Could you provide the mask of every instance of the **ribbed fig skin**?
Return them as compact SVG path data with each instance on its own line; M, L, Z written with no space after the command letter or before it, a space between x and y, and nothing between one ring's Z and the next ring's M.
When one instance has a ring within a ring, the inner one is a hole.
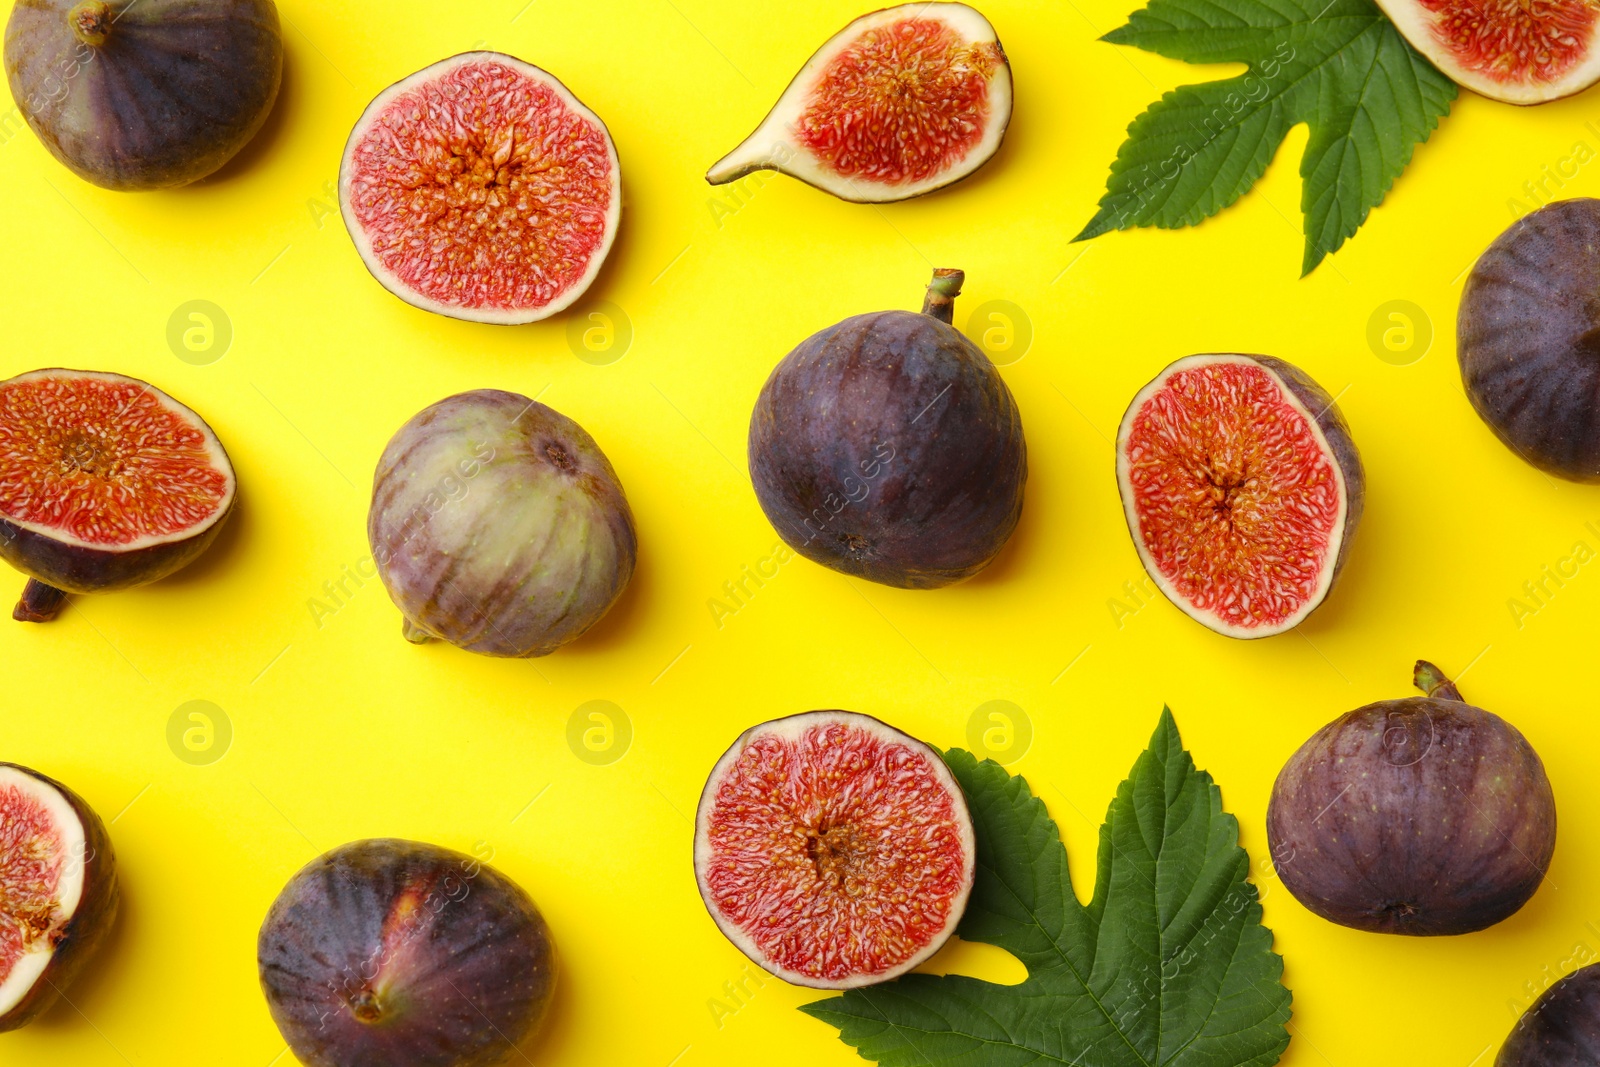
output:
M541 657L581 635L603 616L625 589L636 564L637 541L632 514L615 472L595 441L573 420L522 395L493 389L454 395L423 410L396 433L378 463L367 532L383 583L413 630L481 654L505 657Z
M1566 976L1552 986L1521 1016L1496 1058L1494 1067L1597 1067L1600 1063L1600 964L1582 968Z
M474 857L428 844L382 838L348 844L317 858L293 877L269 910L258 938L259 975L271 1014L295 1056L308 1067L489 1067L520 1058L516 1050L539 1030L554 992L557 956L544 918L522 887Z
M50 961L28 994L0 1018L0 1033L27 1026L52 1007L94 958L115 924L120 905L120 895L115 854L105 823L83 798L59 781L21 765L0 762L0 767L16 770L54 789L65 798L80 821L84 832L84 881L81 898Z
M1458 314L1458 354L1464 388L1475 409L1499 439L1525 460L1546 472L1581 482L1600 481L1600 291L1600 199L1580 198L1551 203L1517 220L1484 251L1467 279Z
M253 137L269 115L280 86L284 47L274 0L109 0L105 42L93 46L80 39L67 20L78 0L18 0L6 30L5 65L12 94L31 128L55 157L85 180L115 190L150 190L186 184L215 172Z
M902 588L937 588L969 578L995 559L1019 522L1027 473L1026 446L1018 407L997 369L979 349L953 327L926 314L888 311L851 317L807 339L780 362L763 387L753 413L748 440L749 468L759 502L782 539L801 555L847 574Z
M1533 896L1547 871L1555 847L1556 819L1553 792L1541 761L1521 733L1500 717L1460 701L1420 697L1374 703L1349 713L1317 732L1284 766L1274 785L1266 821L1276 871L1299 902L1326 919L1355 929L1414 935L1452 935L1480 930L1508 918Z

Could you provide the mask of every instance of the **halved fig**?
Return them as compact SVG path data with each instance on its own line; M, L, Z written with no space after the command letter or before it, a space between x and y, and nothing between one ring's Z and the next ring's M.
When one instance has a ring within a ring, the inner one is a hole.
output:
M525 324L552 316L578 300L593 282L614 242L621 214L620 167L608 128L552 74L506 54L482 51L457 55L412 74L379 94L360 117L347 143L340 172L340 198L344 221L367 268L389 291L416 307L459 319L496 324Z
M478 857L415 841L381 839L353 842L326 853L295 874L271 907L258 936L258 975L273 1018L294 1056L309 1067L487 1067L509 1061L531 1062L523 1045L539 1033L553 996L558 963L546 922L526 891Z
M229 458L212 430L196 413L147 382L113 373L45 368L0 382L0 557L31 577L12 616L19 621L46 622L60 613L66 594L116 591L158 580L188 564L208 547L232 511L237 485Z
M906 973L933 955L955 931L965 909L975 876L974 829L962 790L935 749L871 717L831 709L790 716L746 730L715 766L702 793L696 818L695 869L703 900L721 931L754 962L789 983L823 989L846 989L882 982Z
M1357 449L1333 399L1301 370L1275 357L1207 353L1177 360L1136 394L1123 419L1117 442L1117 474L1127 522L1144 566L1163 593L1186 614L1221 634L1258 639L1292 629L1323 603L1345 561L1363 507L1364 475Z
M725 184L762 169L788 174L849 202L888 202L922 195L967 177L994 156L1005 135L1012 111L1012 79L1008 60L991 24L981 13L963 3L907 3L862 16L827 41L803 67L757 130L706 174L711 185Z
M1600 54L1596 47L1596 30L1600 9L1592 0L1541 0L1537 2L1505 3L1492 0L1378 0L1380 6L1410 43L1453 81L1491 99L1519 105L1537 104L1575 94L1600 80Z
M1464 389L1475 410L1500 440L1525 461L1549 473L1581 482L1600 482L1600 423L1595 418L1595 396L1600 390L1600 361L1596 361L1600 324L1600 228L1600 199L1578 198L1550 203L1512 223L1482 254L1466 281L1457 318L1458 354Z
M62 784L32 770L11 763L0 763L0 1032L24 1027L49 1008L95 955L114 922L120 904L114 853L103 822L82 798Z

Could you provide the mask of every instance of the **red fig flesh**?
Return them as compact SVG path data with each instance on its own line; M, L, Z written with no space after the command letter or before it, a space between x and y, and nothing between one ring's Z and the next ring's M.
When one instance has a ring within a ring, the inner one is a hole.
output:
M1001 144L1011 115L1012 85L1009 63L990 22L976 10L961 3L911 3L861 16L829 40L811 57L755 132L707 173L710 184L725 184L761 169L783 172L846 200L861 202L895 201L921 195L963 179L990 159Z
M717 763L702 794L696 820L695 867L706 908L727 937L757 964L792 984L842 990L882 982L909 971L934 954L957 928L973 885L975 858L972 822L960 787L936 750L871 717L843 711L817 711L776 720L746 731Z
M367 268L393 294L422 309L470 321L501 324L529 323L551 316L580 299L598 273L615 239L621 212L620 168L606 125L551 74L511 56L476 51L439 62L389 87L368 106L348 141L339 178L345 223Z
M1538 3L1505 3L1494 0L1379 0L1379 5L1413 46L1456 83L1490 98L1514 104L1536 104L1572 95L1600 80L1600 54L1595 47L1600 11L1591 0L1542 0Z
M67 593L95 593L123 589L154 581L183 567L207 548L231 513L237 488L229 457L208 425L193 411L147 383L118 374L54 369L30 372L0 383L0 556L32 578L14 617L25 622L53 619Z
M0 1032L26 1026L51 1006L92 958L115 920L119 899L112 848L103 823L84 800L58 782L15 764L0 763Z
M1128 524L1143 563L1163 593L1191 617L1222 634L1244 638L1264 637L1292 629L1324 601L1345 559L1361 511L1364 478L1358 454L1332 398L1298 368L1269 356L1197 355L1174 362L1136 395L1122 422L1117 445L1117 472Z

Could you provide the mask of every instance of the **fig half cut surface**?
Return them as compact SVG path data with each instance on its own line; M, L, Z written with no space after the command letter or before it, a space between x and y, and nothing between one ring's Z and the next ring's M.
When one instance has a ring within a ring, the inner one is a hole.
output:
M427 844L391 838L348 843L312 861L292 878L270 908L258 938L259 977L272 1016L293 1054L308 1067L489 1067L508 1062L531 1062L525 1045L540 1032L554 992L557 969L555 946L539 909L522 888L478 857Z
M621 168L606 125L550 73L511 56L483 50L448 58L404 79L379 94L359 119L347 143L340 172L340 199L345 224L368 270L393 294L418 308L469 321L510 325L539 321L566 309L589 289L614 243L621 216Z
M62 784L16 764L0 763L0 1032L24 1027L48 1009L91 961L115 921L119 902L115 857L104 824L84 800Z
M806 63L758 128L706 174L711 185L726 184L762 169L782 172L850 202L901 201L942 188L970 175L994 155L1003 140L1013 107L1010 64L991 24L980 12L962 3L924 2L900 5L859 17L830 39Z
M1521 105L1544 103L1580 92L1600 80L1600 55L1595 48L1600 9L1592 0L1546 0L1512 3L1489 0L1378 0L1379 5L1411 45L1456 83L1491 99Z
M712 918L734 945L765 970L795 985L843 990L885 981L909 971L933 955L956 930L976 876L973 826L963 793L937 750L867 715L835 710L810 712L769 722L746 731L714 766L697 810L694 862L701 893Z
M1345 561L1363 506L1364 472L1349 430L1332 398L1307 375L1287 362L1267 356L1210 353L1177 360L1136 394L1122 421L1117 442L1117 476L1128 526L1143 564L1162 592L1186 614L1219 633L1238 638L1260 638L1291 630L1325 601Z
M145 381L111 373L46 368L0 382L0 557L31 577L13 616L19 621L44 622L58 615L67 593L97 593L124 589L161 579L188 564L209 546L233 509L237 484L229 458L211 428L193 411Z
M1550 203L1512 223L1481 255L1466 281L1458 314L1458 355L1464 388L1473 407L1498 438L1525 461L1549 473L1580 482L1600 482L1600 420L1595 417L1600 380L1600 199L1577 198Z
M901 588L933 589L973 577L996 558L1020 522L1027 476L1027 450L1018 407L1002 376L983 351L951 325L954 303L965 278L959 270L939 269L928 288L921 313L896 310L853 316L809 337L778 363L763 387L752 414L747 446L749 469L759 503L782 539L799 554L842 573Z
M17 0L6 29L5 70L16 105L47 149L63 164L89 182L115 190L161 189L196 181L217 171L256 135L271 111L281 84L283 49L278 12L272 0Z
M1600 964L1592 964L1570 973L1548 988L1521 1016L1497 1055L1494 1067L1600 1067Z
M1483 929L1510 917L1533 896L1549 867L1557 838L1554 794L1540 758L1521 733L1502 718L1465 702L1456 686L1429 662L1418 661L1413 679L1425 696L1378 702L1352 711L1319 730L1286 763L1273 786L1267 818L1268 838L1277 874L1302 905L1330 921L1359 930L1423 936L1463 934Z

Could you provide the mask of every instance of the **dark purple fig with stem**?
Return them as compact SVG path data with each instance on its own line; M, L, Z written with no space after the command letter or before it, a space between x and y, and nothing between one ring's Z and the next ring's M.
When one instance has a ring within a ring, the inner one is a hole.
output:
M150 190L182 185L206 177L224 165L258 132L271 110L281 83L283 48L277 10L272 0L17 0L6 30L5 65L11 92L21 113L48 150L62 163L89 182L114 190Z
M554 990L558 961L546 922L526 891L478 857L423 843L386 839L353 842L326 853L295 874L271 907L258 935L259 976L270 1012L295 1057L310 1067L488 1067L529 1056L525 1044L541 1030Z
M1520 1018L1496 1058L1494 1067L1600 1067L1600 964L1593 964L1569 974L1547 989Z
M0 1031L14 1030L32 1022L53 1005L79 975L91 965L115 922L120 900L114 851L103 822L83 799L60 782L16 764L0 763L0 892Z
M617 475L593 438L571 419L527 397L499 390L479 390L450 397L424 409L397 432L377 465L367 532L382 581L404 618L404 635L418 643L437 638L473 652L500 657L541 657L583 634L609 610L625 589L636 564L637 540L632 514Z
M981 350L952 326L954 302L965 279L960 270L936 270L920 314L898 310L853 316L806 339L776 366L756 401L748 437L748 462L758 501L781 538L799 554L846 574L901 588L933 589L967 579L995 560L1020 519L1027 472L1026 446L1017 405L999 372Z
M1581 482L1600 481L1600 426L1595 397L1600 394L1600 199L1578 198L1550 203L1514 222L1479 258L1466 282L1458 315L1458 355L1465 391L1475 410L1502 442L1529 463L1549 473Z
M1543 763L1520 732L1500 717L1466 703L1453 683L1429 662L1418 661L1414 680L1425 696L1374 703L1351 712L1320 730L1289 759L1274 784L1267 817L1268 839L1278 875L1301 904L1328 920L1360 930L1415 935L1452 935L1480 930L1510 917L1532 897L1547 872L1556 842L1556 805Z
M41 622L56 618L68 593L89 594L122 590L155 581L189 564L211 544L233 510L237 483L228 455L209 426L195 412L146 382L112 373L49 369L23 374L0 383L0 557L31 577L12 616L19 621Z

